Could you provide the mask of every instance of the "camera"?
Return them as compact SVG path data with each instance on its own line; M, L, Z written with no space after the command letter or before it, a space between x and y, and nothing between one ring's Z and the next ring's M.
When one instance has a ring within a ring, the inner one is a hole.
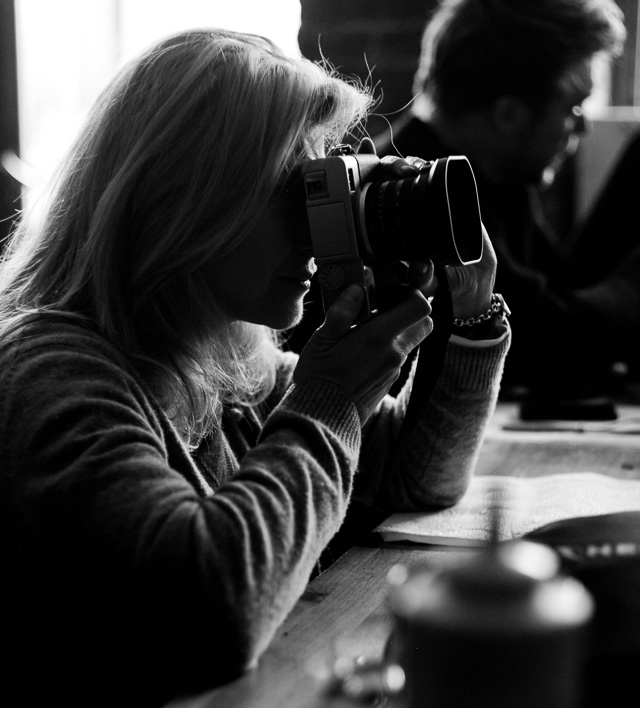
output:
M381 177L381 161L376 155L355 153L350 146L340 146L327 157L308 161L302 168L311 241L325 311L348 285L356 282L364 288L366 299L359 321L367 320L372 312L385 305L394 288L401 284L408 265L412 260L433 261L435 265L467 265L481 260L483 247L482 226L475 178L468 160L463 156L449 156L425 163L415 177L388 180Z

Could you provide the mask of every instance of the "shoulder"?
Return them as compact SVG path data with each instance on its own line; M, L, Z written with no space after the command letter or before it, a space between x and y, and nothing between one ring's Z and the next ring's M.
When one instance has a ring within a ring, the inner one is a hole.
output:
M2 407L6 416L8 407L16 411L48 407L52 410L63 405L62 401L78 400L93 401L111 399L149 407L149 397L145 386L129 361L113 345L81 324L58 318L54 320L35 323L0 343L0 387L3 391Z
M107 369L129 373L130 366L124 356L112 345L103 338L80 323L59 318L30 324L19 332L0 342L0 358L2 375L10 371L15 373L28 372L53 377L64 370L68 373L74 372L78 375L88 372L93 365L95 372Z
M134 455L141 465L161 465L180 448L178 436L156 400L126 358L104 339L78 324L56 321L55 325L40 323L8 341L0 342L0 447L0 464L33 475L62 473L90 469L94 471L115 469L120 461ZM186 460L186 453L181 452L180 461Z

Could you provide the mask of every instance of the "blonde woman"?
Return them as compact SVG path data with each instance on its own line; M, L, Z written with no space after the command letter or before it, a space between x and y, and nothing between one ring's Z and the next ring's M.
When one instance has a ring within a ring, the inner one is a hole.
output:
M323 550L341 527L354 493L363 502L384 497L389 509L452 505L466 489L484 427L494 405L510 335L503 317L495 317L483 340L452 338L436 389L424 406L415 442L395 478L382 482L411 388L411 376L397 399L386 395L409 353L432 331L428 296L436 284L432 267L399 304L354 327L364 294L357 285L345 290L299 358L280 349L277 333L296 325L314 268L305 205L293 187L302 164L325 154L364 118L372 102L366 91L305 60L286 57L265 38L220 30L200 30L166 38L124 67L101 96L37 214L20 223L0 267L0 538L5 574L1 584L6 618L3 641L11 648L2 694L15 694L25 706L60 698L67 705L158 706L178 693L225 683L253 666L305 587ZM496 260L485 233L485 255L479 265L450 270L454 312L459 317L477 317L490 307ZM416 174L407 162L389 160L389 174Z

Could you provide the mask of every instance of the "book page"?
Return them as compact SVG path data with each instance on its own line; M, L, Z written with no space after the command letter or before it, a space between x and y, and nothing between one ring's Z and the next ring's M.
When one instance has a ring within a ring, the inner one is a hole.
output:
M566 519L625 511L640 511L640 480L623 480L588 472L547 475L533 478L523 478L485 475L472 478L469 488L461 500L453 507L433 512L397 513L385 520L376 530L385 541L411 541L420 543L469 546L482 545L490 541L494 512L498 514L497 539L501 541L519 537L549 523Z

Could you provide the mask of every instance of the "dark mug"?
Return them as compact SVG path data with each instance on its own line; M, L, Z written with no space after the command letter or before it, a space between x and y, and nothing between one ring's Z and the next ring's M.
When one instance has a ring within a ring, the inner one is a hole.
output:
M509 708L575 708L581 704L588 631L593 613L593 599L580 582L558 572L559 564L554 551L542 545L524 541L511 541L498 544L446 569L421 568L408 572L399 581L397 568L389 597L396 627L388 644L387 663L401 665L405 675L404 702L407 708Z

